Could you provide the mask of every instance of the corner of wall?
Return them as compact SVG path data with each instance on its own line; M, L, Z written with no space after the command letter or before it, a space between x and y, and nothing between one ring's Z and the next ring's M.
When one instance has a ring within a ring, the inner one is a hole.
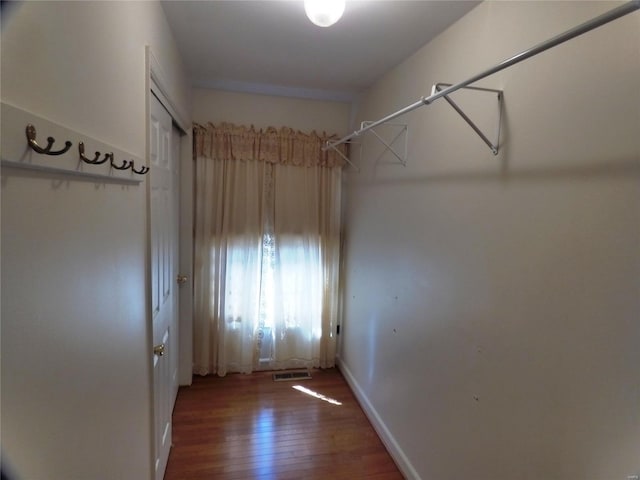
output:
M421 480L421 478L390 431L377 411L369 400L365 392L361 387L347 365L342 359L341 356L337 356L336 361L337 367L344 377L370 422L396 464L405 477L410 480Z

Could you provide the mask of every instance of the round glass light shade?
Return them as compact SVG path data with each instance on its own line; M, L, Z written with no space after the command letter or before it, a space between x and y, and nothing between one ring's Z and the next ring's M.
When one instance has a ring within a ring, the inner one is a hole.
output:
M336 23L341 17L345 9L345 0L305 0L304 3L306 13L310 21L316 25L322 27L327 27Z

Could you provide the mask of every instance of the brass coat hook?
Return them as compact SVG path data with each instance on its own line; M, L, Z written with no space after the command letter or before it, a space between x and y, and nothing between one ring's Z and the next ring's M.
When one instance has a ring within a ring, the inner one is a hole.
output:
M131 170L135 173L141 175L143 175L149 172L150 169L148 167L144 166L140 167L139 171L134 168L133 160L131 163Z
M51 148L56 140L52 137L47 137L47 146L43 148L36 141L36 130L34 126L29 123L26 128L26 134L28 141L28 145L35 151L40 154L53 155L60 155L65 153L72 147L72 142L68 141L65 142L65 148L57 151L51 151Z
M121 170L125 170L131 168L131 167L133 163L132 161L124 160L121 166L117 166L114 162L114 158L113 155L110 155L110 161L111 165L114 169Z
M94 159L90 159L86 157L84 153L85 151L84 143L80 142L78 146L79 154L82 161L89 164L100 164L104 163L108 160L113 157L113 153L109 154L109 153L105 154L103 160L98 160L101 154L100 152L96 152Z

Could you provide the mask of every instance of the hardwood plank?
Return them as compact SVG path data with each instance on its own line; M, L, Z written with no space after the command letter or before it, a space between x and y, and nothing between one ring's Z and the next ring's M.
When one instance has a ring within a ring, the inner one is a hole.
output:
M340 372L336 369L312 370L312 379L274 383L271 372L260 372L248 375L194 377L193 386L180 388L173 416L173 444L164 480L272 480L319 479L346 480L362 479L391 480L403 478L396 466L361 409ZM295 389L296 384L342 404L337 405Z

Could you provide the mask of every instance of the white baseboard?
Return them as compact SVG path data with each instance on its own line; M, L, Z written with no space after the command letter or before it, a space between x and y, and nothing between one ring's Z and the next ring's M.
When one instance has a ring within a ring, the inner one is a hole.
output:
M396 464L406 479L413 480L421 480L419 475L390 432L358 383L346 364L342 360L339 356L336 360L337 365L350 387L364 412Z

